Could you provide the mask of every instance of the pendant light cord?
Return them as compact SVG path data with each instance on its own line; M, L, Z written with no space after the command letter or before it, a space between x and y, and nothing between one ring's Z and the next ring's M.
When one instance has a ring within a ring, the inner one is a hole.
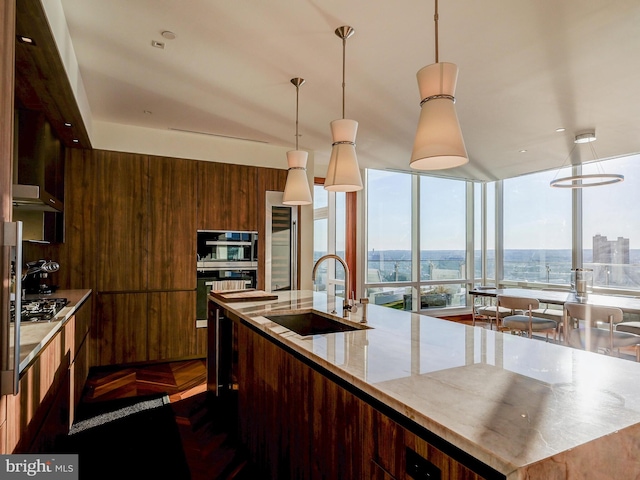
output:
M438 23L439 18L438 13L438 0L435 0L435 11L434 15L435 29L435 63L439 63L439 56Z
M305 79L297 77L291 79L291 83L296 87L296 110L295 133L295 147L298 151L299 127L299 87L305 83Z
M299 87L300 86L296 85L296 121L295 146L297 151L298 149L298 140L299 136L298 131L299 122L298 118L299 104Z
M352 27L348 26L341 26L336 29L334 33L342 39L343 48L342 63L342 118L345 119L345 115L346 77L346 39L353 35L355 31Z
M343 49L343 57L342 68L343 72L342 77L342 118L345 119L345 101L346 77L345 73L346 67L346 36L342 37Z

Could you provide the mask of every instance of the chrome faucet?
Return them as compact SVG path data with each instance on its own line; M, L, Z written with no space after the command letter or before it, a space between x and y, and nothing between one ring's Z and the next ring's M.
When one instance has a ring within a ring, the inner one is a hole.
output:
M312 275L312 280L315 290L316 277L317 271L320 264L325 260L330 259L334 259L340 262L344 268L345 276L345 298L343 304L343 317L347 316L349 311L352 309L350 296L349 291L349 277L350 279L349 269L346 263L342 258L337 255L333 254L328 254L319 258L315 264L313 268Z

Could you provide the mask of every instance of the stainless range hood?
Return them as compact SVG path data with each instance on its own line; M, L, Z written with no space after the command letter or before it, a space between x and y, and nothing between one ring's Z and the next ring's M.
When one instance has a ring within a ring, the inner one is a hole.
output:
M61 143L53 133L51 126L42 113L23 109L16 109L14 125L14 162L12 194L13 205L15 210L49 212L59 213L63 211L63 202L59 198L63 198L64 149Z
M14 184L12 187L12 192L13 208L26 211L62 212L64 207L62 202L47 192L41 187L37 185L26 185Z

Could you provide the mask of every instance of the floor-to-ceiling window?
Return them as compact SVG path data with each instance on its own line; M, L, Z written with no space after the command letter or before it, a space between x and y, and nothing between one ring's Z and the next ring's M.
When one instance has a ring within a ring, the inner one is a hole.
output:
M329 253L338 254L343 260L345 256L346 234L346 198L345 193L337 192L329 192L320 185L314 185L314 254L313 259L315 263L321 257ZM316 275L315 288L319 291L324 291L332 295L344 295L344 270L335 260L323 262L319 267Z
M365 287L370 301L375 304L413 311L439 309L465 306L468 283L467 260L467 226L468 210L466 181L416 175L407 173L374 170L368 169L366 173L366 243L367 257L365 269Z
M558 174L554 171L547 171L504 180L503 185L503 281L523 283L568 284L571 276L572 262L572 191L568 189L550 187L550 181Z
M466 199L466 182L436 177L420 176L419 201L419 241L420 263L420 281L428 283L420 287L421 309L440 307L462 306L466 305L466 268L467 264L466 237L467 204Z
M640 290L640 217L638 213L640 202L640 154L605 161L587 164L582 167L584 174L612 173L625 175L625 182L582 189L582 225L583 267L593 269L593 286L616 290Z
M366 261L364 281L368 296L373 303L402 308L406 298L412 298L410 283L413 275L412 254L413 245L412 236L412 175L393 172L374 170L366 170L367 211L366 216L367 231L366 238Z
M373 170L366 171L366 244L365 287L371 302L414 311L467 306L466 290L471 283L505 286L523 286L537 288L570 288L573 268L593 269L594 288L615 293L634 293L640 290L640 222L636 211L640 201L640 154L557 170L540 172L494 182L476 182L471 188L467 181L404 173ZM552 188L549 181L581 171L586 174L605 172L625 175L625 181L617 184L578 189Z

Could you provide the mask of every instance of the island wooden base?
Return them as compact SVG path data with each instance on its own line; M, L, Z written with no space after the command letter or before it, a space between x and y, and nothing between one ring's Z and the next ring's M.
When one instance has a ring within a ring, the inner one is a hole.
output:
M394 421L348 390L249 327L237 322L239 406L241 440L249 449L256 464L265 466L267 477L274 479L286 478L309 479L323 478L340 479L380 479L431 478L477 480L485 478ZM505 478L493 470L486 478ZM413 465L413 452L417 453L420 465ZM440 476L430 474L424 469L440 470ZM418 468L411 477L407 475L407 468Z

